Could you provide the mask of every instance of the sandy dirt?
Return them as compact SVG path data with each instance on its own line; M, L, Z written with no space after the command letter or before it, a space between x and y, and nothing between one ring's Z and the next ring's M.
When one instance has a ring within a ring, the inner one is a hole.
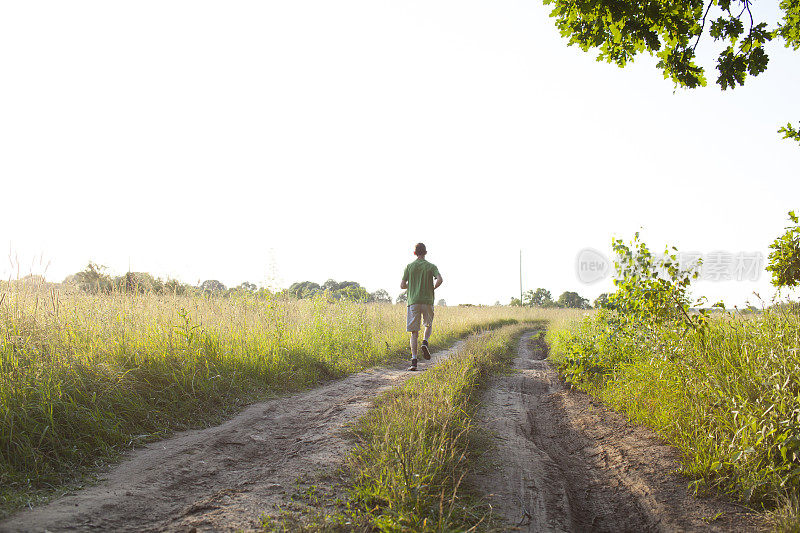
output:
M251 405L234 418L219 426L183 432L167 440L156 442L131 452L125 460L102 476L100 483L36 508L23 511L0 523L0 531L50 532L67 531L181 531L245 531L259 529L261 513L272 512L289 498L300 477L321 472L334 472L343 462L351 445L343 428L363 415L371 402L381 391L400 384L415 373L405 371L407 364L396 367L369 370L302 393ZM433 354L430 361L420 360L418 373L452 353L460 343L449 350Z
M497 515L505 520L510 530L537 532L548 531L644 532L657 531L759 531L765 529L764 518L732 503L716 499L698 499L687 492L688 479L677 475L679 453L644 428L630 425L623 416L605 408L585 393L567 389L546 360L547 348L542 338L534 332L521 337L513 374L495 377L484 397L484 404L478 414L480 422L493 436L493 445L484 457L484 469L470 481L485 492Z

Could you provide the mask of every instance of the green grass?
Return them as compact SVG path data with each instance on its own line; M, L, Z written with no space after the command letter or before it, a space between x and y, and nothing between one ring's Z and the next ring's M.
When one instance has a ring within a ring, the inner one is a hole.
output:
M406 357L405 307L340 301L237 298L226 299L125 294L91 295L17 283L0 284L0 516L70 483L131 446L162 437L175 430L217 422L254 399L304 388L372 366ZM469 308L436 308L434 337L437 348L472 332L538 316L534 311L505 307L473 307Z
M693 331L686 333L667 326L642 328L638 331L623 333L612 330L603 313L549 331L551 356L573 384L593 394L615 409L627 414L632 421L649 426L682 452L684 473L692 480L691 487L700 492L712 491L727 493L744 503L759 508L779 508L780 530L797 530L797 498L800 478L800 316L783 308L745 316L725 315L714 318L704 335Z
M488 508L481 506L464 487L463 481L480 446L480 433L472 420L478 403L478 393L489 375L507 366L513 358L517 340L527 324L507 327L468 341L465 346L446 360L400 387L384 394L357 426L359 442L352 454L349 465L353 483L353 494L363 523L383 531L462 531L485 524L489 516Z

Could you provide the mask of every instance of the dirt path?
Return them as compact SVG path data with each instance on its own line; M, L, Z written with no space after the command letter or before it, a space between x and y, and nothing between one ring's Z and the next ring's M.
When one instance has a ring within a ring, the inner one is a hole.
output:
M547 347L536 333L522 336L513 374L495 377L485 396L479 419L496 438L496 446L487 456L488 468L471 481L490 495L489 502L513 529L521 531L612 531L616 532L679 531L756 531L764 529L763 518L743 511L739 506L713 499L698 499L687 494L687 480L674 473L678 466L678 453L643 428L630 426L622 416L607 409L584 393L568 391L545 359Z
M545 359L547 347L536 333L522 336L513 374L494 377L478 417L498 440L486 459L489 467L470 481L490 495L488 500L514 531L755 531L763 529L763 519L727 502L695 499L687 494L687 481L672 472L678 467L676 452L642 428L636 428L583 393L567 391ZM370 370L299 394L252 405L228 422L213 428L189 431L131 452L126 460L106 473L98 484L31 510L25 510L0 523L0 531L181 531L249 531L259 529L261 514L274 512L289 501L299 479L311 475L323 480L341 466L351 446L342 427L363 415L370 403L381 391L399 384L412 375L402 367ZM457 349L459 345L434 355L430 363L421 362L420 370L444 358ZM335 488L340 482L334 478L326 483Z
M406 364L401 367L375 369L357 374L300 394L251 405L234 418L217 427L183 432L170 439L154 443L130 453L126 459L103 476L100 483L37 508L23 511L0 523L0 531L112 531L116 532L131 531L234 531L259 529L259 516L284 502L300 476L323 471L333 471L345 458L350 446L341 428L364 414L369 404L382 390L398 385L414 373L405 372ZM430 363L420 359L420 371L442 359L458 348L457 344L449 350L433 354Z

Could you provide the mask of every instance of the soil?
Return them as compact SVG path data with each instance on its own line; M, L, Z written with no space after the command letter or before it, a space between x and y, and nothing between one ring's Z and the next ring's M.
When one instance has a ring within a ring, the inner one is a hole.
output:
M646 429L629 424L623 416L606 408L587 394L567 388L547 360L547 347L541 334L534 332L521 337L513 373L494 378L484 396L484 402L478 415L481 425L489 431L493 443L483 457L484 468L470 480L473 485L482 488L495 512L504 522L508 530L537 532L546 531L639 532L660 531L760 531L767 528L763 517L731 502L716 498L699 499L688 492L689 479L678 474L680 454Z
M344 481L338 473L352 445L346 427L364 414L375 396L414 375L403 366L373 369L298 394L254 404L224 424L206 429L188 431L130 452L124 461L101 475L99 483L34 509L26 509L0 523L0 531L137 531L203 532L261 530L263 515L281 516L300 493L320 505L341 495ZM513 372L492 379L478 417L494 441L483 459L484 470L472 476L471 485L481 488L507 531L756 531L764 529L763 518L724 500L695 498L687 492L688 480L674 473L679 466L677 453L644 428L632 426L620 415L609 410L585 394L567 389L545 359L546 345L537 331L522 336ZM459 346L434 354L430 363L420 359L421 371L457 350Z

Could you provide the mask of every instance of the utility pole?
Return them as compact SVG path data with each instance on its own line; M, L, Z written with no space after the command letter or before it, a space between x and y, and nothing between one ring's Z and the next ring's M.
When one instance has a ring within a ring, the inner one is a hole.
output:
M520 305L522 306L524 305L523 300L523 296L522 275L522 251L520 248L519 262L519 266L520 288Z

